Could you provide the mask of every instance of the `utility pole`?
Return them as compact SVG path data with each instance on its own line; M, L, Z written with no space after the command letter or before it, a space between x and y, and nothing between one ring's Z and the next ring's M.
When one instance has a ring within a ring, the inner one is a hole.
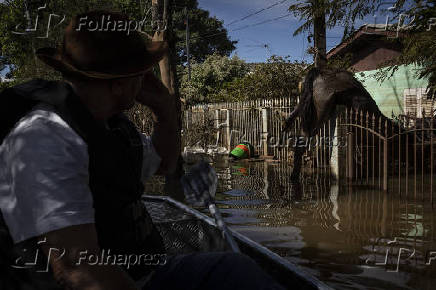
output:
M189 17L186 6L185 8L186 22L186 49L187 57L188 75L188 80L191 81L191 71L190 54L190 40L189 21Z
M177 77L176 60L176 48L172 22L172 12L170 4L170 0L152 0L152 15L154 24L161 23L160 28L158 24L157 30L153 38L155 41L166 41L169 45L169 51L159 63L162 83L167 87L171 95L174 97L178 122L178 134L181 134L182 125L181 118L181 106L178 81ZM180 180L184 173L183 166L183 159L180 155L175 173L165 176L165 192L172 197L180 201L184 200L184 194ZM179 152L181 153L181 148L178 148Z

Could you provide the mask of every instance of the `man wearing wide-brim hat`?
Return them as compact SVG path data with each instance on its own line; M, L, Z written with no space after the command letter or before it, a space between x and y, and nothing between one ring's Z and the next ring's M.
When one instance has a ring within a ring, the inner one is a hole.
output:
M41 284L40 288L47 290L51 273L66 289L136 289L131 279L150 274L156 267L128 267L129 275L112 263L114 255L154 254L152 264L165 263L165 252L162 240L140 200L143 190L143 181L155 173L167 174L174 171L180 144L174 99L165 87L149 70L168 52L165 42L146 42L138 32L126 32L118 28L100 31L78 26L84 22L95 23L103 16L110 17L115 22L127 22L128 18L123 14L98 11L76 16L66 28L63 43L56 48L41 48L36 53L43 62L62 73L65 81L55 82L36 80L22 84L2 92L2 100L8 107L1 118L0 133L0 209L12 243L35 256L40 248L50 259L50 273L43 273L44 261L27 270L31 284ZM151 137L140 134L122 112L132 107L136 101L151 108L155 116L154 132ZM92 255L101 257L96 267ZM18 277L25 270L16 270ZM104 248L105 256L100 255Z
M139 280L148 289L212 289L214 284L220 289L275 289L271 279L263 274L255 264L242 255L212 254L199 254L168 259L161 237L141 201L144 180L156 173L167 174L174 171L178 157L180 143L174 99L165 87L149 70L167 53L167 45L162 42L145 42L139 33L116 28L89 29L103 17L118 23L128 23L128 18L121 14L98 11L75 16L66 29L63 44L56 48L39 49L36 54L43 62L62 73L65 81L55 82L36 80L5 90L1 95L0 101L7 103L7 109L0 115L0 241L7 244L0 254L8 257L13 265L6 268L11 277L6 283L7 290L27 283L33 289L137 289ZM154 131L151 138L140 134L122 112L132 107L135 101L149 107L154 113ZM225 285L220 282L222 275L229 279ZM25 262L36 258L31 268ZM244 270L254 277L243 277Z

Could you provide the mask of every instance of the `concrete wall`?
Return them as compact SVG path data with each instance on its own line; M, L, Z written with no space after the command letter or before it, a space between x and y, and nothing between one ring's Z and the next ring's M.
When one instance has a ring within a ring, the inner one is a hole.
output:
M400 66L391 78L385 79L382 83L378 82L374 76L377 70L374 70L356 73L355 76L365 87L374 99L382 112L386 117L392 117L392 111L395 115L404 114L404 89L426 88L428 83L428 79L418 79L416 72L418 67L414 65L409 65L407 66ZM364 76L361 75L363 72Z

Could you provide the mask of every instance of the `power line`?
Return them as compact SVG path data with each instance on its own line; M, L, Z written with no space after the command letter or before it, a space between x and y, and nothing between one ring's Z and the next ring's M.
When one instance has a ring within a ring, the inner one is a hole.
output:
M226 25L227 26L233 25L234 24L245 20L248 19L248 18L261 13L262 12L270 9L276 6L284 3L290 0L282 0L280 1L275 3L265 8L263 8L257 11L247 15L241 18L242 19L235 20Z
M229 33L227 32L229 31L222 31L224 32L220 32L208 35L197 36L195 37L191 37L191 40L198 39L204 39L220 35L225 34Z
M292 14L290 13L282 16L267 20L257 23L251 25L247 25L236 29L230 30L233 31L237 31L252 27L264 24L271 22L276 21L289 16Z
M257 26L271 22L276 21L289 16L292 14L291 13L278 17L274 18L260 22L249 25L244 26L239 28L226 31L224 31L209 35L205 35L201 36L191 37L191 41L193 39L203 39L212 37L217 36L222 34L226 34L229 32L238 31L256 26Z

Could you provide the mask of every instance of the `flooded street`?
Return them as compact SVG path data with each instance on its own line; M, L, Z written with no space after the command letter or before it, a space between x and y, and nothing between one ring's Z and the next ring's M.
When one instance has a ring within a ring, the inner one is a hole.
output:
M380 190L356 185L351 187L331 182L327 179L304 178L304 184L300 187L293 186L290 182L291 167L284 163L264 162L229 162L221 160L214 163L220 178L217 198L224 217L229 226L293 262L336 289L433 289L436 282L436 246L434 228L436 214L433 210L429 195L428 178L419 178L408 183L409 189L407 193L398 191L398 181L391 181L391 190L387 193ZM414 194L415 186L419 191Z

